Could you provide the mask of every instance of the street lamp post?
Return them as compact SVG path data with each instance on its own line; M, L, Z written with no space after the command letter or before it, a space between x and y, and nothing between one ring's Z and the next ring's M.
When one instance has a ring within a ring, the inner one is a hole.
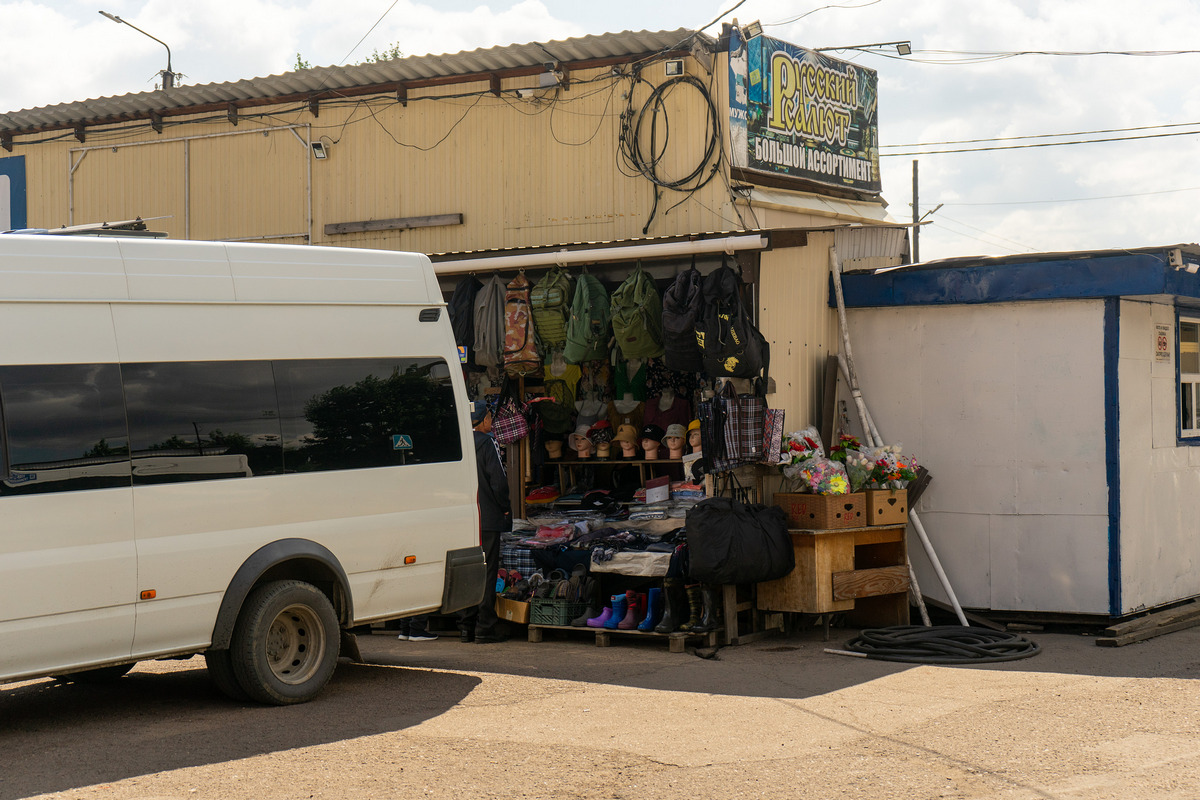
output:
M170 48L166 43L118 16L102 10L99 13L117 23L126 25L161 44L166 48L168 60L166 69L161 73L162 77L162 89L172 89L174 85L175 74L172 70Z

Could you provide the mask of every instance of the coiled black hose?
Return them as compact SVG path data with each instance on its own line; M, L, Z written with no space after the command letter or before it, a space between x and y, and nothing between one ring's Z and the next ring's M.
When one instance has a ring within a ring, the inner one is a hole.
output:
M1040 651L1040 646L1033 641L1012 633L965 626L897 626L866 630L845 644L849 651L864 654L871 659L924 664L962 664L1009 661L1031 657Z

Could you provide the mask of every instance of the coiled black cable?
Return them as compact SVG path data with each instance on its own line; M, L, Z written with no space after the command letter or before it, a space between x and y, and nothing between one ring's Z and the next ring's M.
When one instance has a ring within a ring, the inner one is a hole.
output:
M888 628L866 629L846 644L847 650L864 654L871 659L924 664L960 664L1011 661L1030 657L1040 652L1040 645L1014 633L964 626L897 626Z

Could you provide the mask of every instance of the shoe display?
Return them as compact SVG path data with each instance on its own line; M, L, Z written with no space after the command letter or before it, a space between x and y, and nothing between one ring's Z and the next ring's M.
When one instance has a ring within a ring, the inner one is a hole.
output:
M683 590L678 578L666 578L664 582L663 594L664 604L664 612L662 617L652 630L657 633L671 633L677 630L686 617L687 600L683 595Z
M608 627L607 623L614 614L614 606L616 597L615 595L609 598L609 604L602 610L598 616L587 619L586 625L593 628Z
M424 642L437 640L439 637L436 635L428 633L416 634L405 637L408 641L415 642Z
M474 641L475 637L473 633L468 631L460 631L460 641L463 643L470 643Z
M619 621L616 627L621 630L634 630L645 616L646 594L630 590L626 594L626 613L623 619Z
M687 620L679 625L679 630L691 632L699 625L702 612L702 603L701 586L697 584L685 586L687 607L689 615Z
M569 622L572 627L587 627L589 619L599 617L601 613L599 609L601 599L599 583L593 578L584 578L580 592L582 602L586 603L586 608L582 615Z
M702 600L702 609L699 622L692 628L693 632L704 633L714 631L721 627L720 618L720 607L721 600L715 587L704 585L701 590Z

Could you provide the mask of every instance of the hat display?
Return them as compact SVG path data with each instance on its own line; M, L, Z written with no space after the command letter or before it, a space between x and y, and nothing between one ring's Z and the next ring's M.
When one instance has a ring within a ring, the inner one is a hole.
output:
M568 437L568 446L573 450L579 451L586 442L586 447L590 449L591 443L587 436L589 429L587 425L579 425L572 434Z
M600 420L588 428L586 435L591 442L596 445L611 442L614 437L614 433L611 423L607 420Z
M674 437L677 438L686 438L686 430L682 424L674 423L667 426L663 440Z
M694 419L688 424L687 429L689 433L693 430L699 430L701 426L700 419Z
M638 440L638 430L631 425L623 424L617 427L617 432L614 439L619 442L636 443Z
M648 424L643 427L639 438L643 440L649 439L659 443L664 438L665 434L664 430L659 426L655 424Z
M485 402L481 400L477 401L473 401L470 405L470 415L472 426L477 426L485 418L489 411Z

